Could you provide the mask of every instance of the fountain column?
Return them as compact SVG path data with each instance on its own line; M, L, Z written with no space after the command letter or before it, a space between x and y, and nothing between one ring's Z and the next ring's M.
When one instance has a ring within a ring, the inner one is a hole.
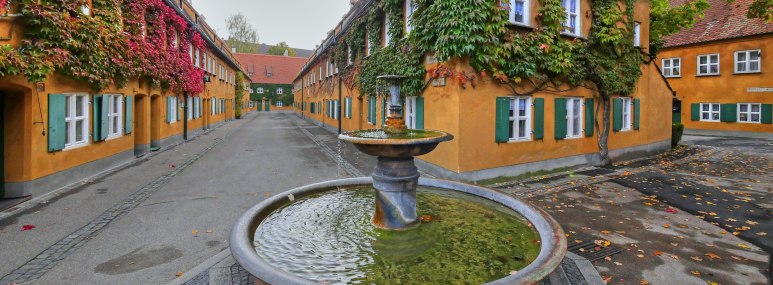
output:
M414 157L378 157L378 161L373 173L373 184L376 191L375 211L372 222L375 226L384 229L401 230L408 229L418 224L418 216L416 208L416 190L418 183L419 175L418 170L414 164Z

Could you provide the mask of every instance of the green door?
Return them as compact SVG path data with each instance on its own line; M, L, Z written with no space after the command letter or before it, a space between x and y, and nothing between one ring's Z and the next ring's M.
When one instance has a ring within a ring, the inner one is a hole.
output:
M682 123L681 107L681 103L683 103L679 100L673 100L672 111L672 123Z
M265 101L265 111L268 112L270 111L270 101Z

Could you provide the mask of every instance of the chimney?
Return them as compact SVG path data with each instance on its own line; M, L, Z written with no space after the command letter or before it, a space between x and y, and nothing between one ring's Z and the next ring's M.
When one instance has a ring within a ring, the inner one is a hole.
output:
M236 53L237 51L238 50L234 47L231 48L232 53Z

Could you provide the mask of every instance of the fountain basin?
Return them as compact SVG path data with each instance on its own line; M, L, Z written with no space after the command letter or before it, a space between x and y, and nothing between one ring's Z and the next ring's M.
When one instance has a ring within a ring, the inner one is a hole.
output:
M534 261L514 274L498 280L493 281L487 284L534 284L543 279L557 268L566 253L566 239L563 231L556 221L543 211L535 207L497 191L482 187L444 180L420 178L419 185L464 193L483 198L495 202L520 214L534 226L541 240L539 253ZM337 187L350 187L371 186L373 180L368 177L329 181L297 188L270 198L260 203L246 212L236 223L230 237L231 251L234 257L246 270L263 281L270 284L318 284L318 283L300 278L274 267L258 255L253 242L256 229L272 212L292 203L289 197L296 199L328 191Z
M398 135L390 135L378 129L372 130L362 130L344 133L339 135L339 139L353 143L357 149L368 155L383 157L411 157L423 155L428 153L435 149L439 143L452 140L454 136L445 132L430 130L408 130L407 133Z

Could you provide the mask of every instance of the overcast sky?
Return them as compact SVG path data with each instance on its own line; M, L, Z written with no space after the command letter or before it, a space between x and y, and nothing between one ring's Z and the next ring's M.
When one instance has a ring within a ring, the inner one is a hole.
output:
M227 39L228 33L225 22L226 18L233 14L240 13L244 14L257 32L261 43L274 44L285 40L291 47L305 49L312 49L322 41L326 35L342 18L349 9L349 0L191 0L196 10L205 16L207 22L218 34L222 39Z

